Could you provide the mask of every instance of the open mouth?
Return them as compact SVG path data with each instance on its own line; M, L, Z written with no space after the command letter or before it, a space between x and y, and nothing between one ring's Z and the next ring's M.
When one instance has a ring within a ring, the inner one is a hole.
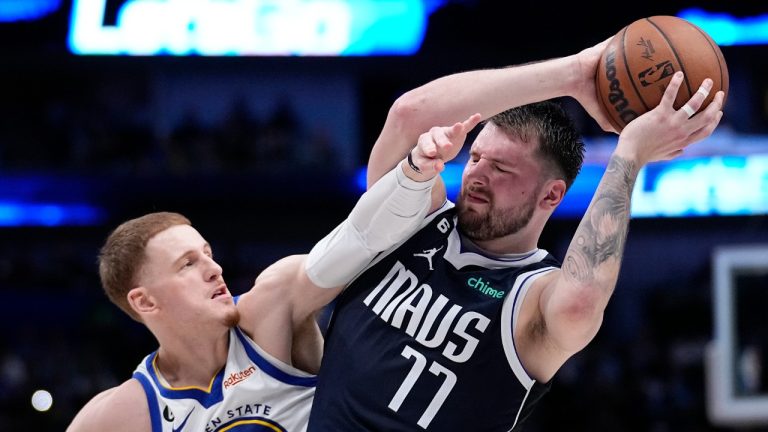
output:
M214 292L211 297L211 299L214 299L221 296L225 296L228 294L227 290L226 285L221 285L221 286L217 288Z

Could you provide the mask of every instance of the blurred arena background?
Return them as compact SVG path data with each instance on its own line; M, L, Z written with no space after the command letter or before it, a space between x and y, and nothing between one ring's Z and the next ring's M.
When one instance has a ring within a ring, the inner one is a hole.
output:
M243 293L264 267L284 255L304 252L345 217L362 191L359 179L390 104L403 92L444 74L477 68L498 67L571 54L615 34L623 26L641 17L696 12L717 20L726 33L720 41L731 74L731 91L719 130L676 163L650 166L637 186L623 271L597 340L562 368L549 395L529 423L527 431L768 431L768 8L759 2L679 1L595 5L475 0L330 1L188 0L0 0L0 355L0 430L61 431L91 396L128 378L142 357L157 347L149 332L123 315L100 291L95 257L108 232L123 220L152 211L167 210L185 213L212 245L233 293ZM544 232L541 246L561 258L616 138L602 133L572 100L562 100L579 124L588 146L588 162L562 210ZM248 15L240 29L227 19ZM376 25L363 26L377 14L386 18ZM46 397L31 398L40 389L51 395L50 408ZM232 37L213 38L230 26ZM741 34L732 29L738 22L748 26ZM735 36L754 36L747 44Z

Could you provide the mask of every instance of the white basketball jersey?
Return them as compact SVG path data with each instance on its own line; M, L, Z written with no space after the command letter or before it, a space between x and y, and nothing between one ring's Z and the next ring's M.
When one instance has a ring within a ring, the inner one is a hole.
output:
M210 432L219 431L238 432L255 431L284 432L305 431L315 390L316 377L277 360L264 351L237 327L230 330L229 350L226 365L212 380L208 388L190 387L173 388L168 386L159 376L155 364L156 352L149 355L140 363L133 375L142 385L147 398L153 432L177 432L181 431Z

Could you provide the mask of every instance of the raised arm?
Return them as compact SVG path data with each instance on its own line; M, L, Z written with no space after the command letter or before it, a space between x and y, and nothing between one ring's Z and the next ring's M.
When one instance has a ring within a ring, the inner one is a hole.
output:
M703 111L690 119L684 110L674 110L673 103L683 78L680 72L671 80L659 106L630 123L623 131L603 177L566 253L561 270L552 272L535 282L524 305L534 310L516 330L516 336L526 347L523 362L535 377L547 381L570 356L584 348L595 336L602 322L603 314L617 281L630 219L630 198L639 169L649 162L671 159L681 154L685 147L710 135L717 125L722 115L723 93L719 92L713 102ZM712 84L712 80L705 80L699 92L687 103L694 111L698 111Z
M485 119L513 107L562 96L575 97L605 130L613 130L606 118L599 108L595 94L594 77L600 55L608 40L574 55L541 62L497 69L479 70L459 73L442 77L406 93L397 99L391 108L382 131L372 150L368 164L367 180L369 188L406 156L413 147L419 135L434 125L452 124L468 117L473 113L478 113ZM434 190L433 207L441 205L445 195L444 188L437 186Z
M253 288L240 298L241 327L265 350L285 363L295 364L310 372L318 367L322 342L313 317L316 312L331 301L347 283L366 267L375 256L404 240L417 229L429 209L431 190L435 178L444 168L444 163L456 156L469 131L480 121L480 115L476 114L449 127L435 127L415 139L416 148L410 161L404 159L361 197L348 218L315 246L308 256L293 256L282 259L265 270L256 280Z

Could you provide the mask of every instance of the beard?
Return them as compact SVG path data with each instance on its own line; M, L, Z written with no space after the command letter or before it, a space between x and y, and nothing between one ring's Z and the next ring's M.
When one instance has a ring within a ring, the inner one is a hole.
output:
M532 194L528 200L513 208L497 208L494 203L493 196L487 195L489 200L486 211L482 213L470 208L466 203L466 194L474 191L465 187L460 193L457 205L458 215L458 225L463 234L473 241L486 241L517 233L528 225L533 216L536 200L536 194Z
M239 310L237 307L233 307L232 309L228 311L226 315L223 318L223 322L227 327L232 328L239 324L240 316Z

